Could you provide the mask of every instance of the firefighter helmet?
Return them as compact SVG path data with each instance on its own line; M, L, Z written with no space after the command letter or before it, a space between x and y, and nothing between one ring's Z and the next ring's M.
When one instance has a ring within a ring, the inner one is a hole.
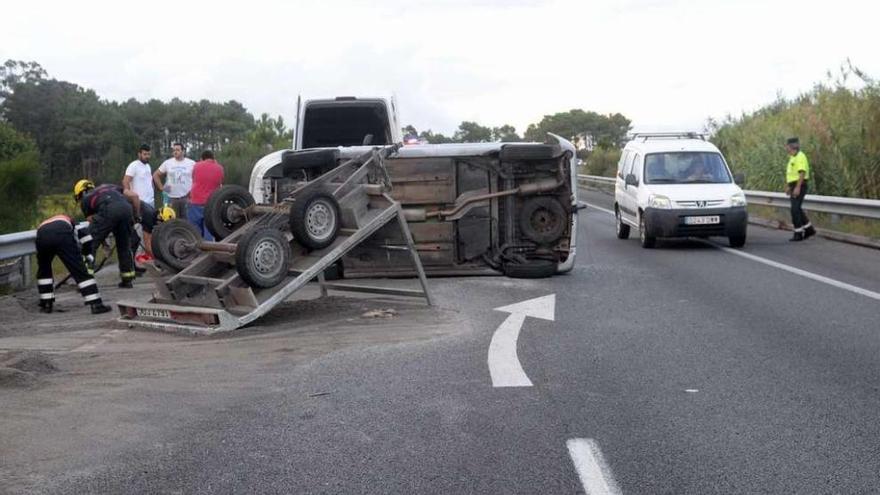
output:
M176 214L174 210L170 206L166 205L159 211L159 219L164 222L164 221L168 221L172 220L176 218Z
M89 190L94 189L95 186L93 182L88 179L82 179L77 181L74 187L74 195L75 199L79 200L82 196L85 191Z

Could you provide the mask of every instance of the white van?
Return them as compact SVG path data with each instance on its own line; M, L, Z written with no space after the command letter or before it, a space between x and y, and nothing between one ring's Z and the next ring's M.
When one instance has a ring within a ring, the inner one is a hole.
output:
M657 238L726 236L732 248L745 245L748 220L745 195L737 184L742 182L741 175L734 178L721 152L703 136L695 133L639 133L625 146L618 167L615 190L615 209L617 238L628 239L631 227L638 229L641 245L646 248L654 248Z

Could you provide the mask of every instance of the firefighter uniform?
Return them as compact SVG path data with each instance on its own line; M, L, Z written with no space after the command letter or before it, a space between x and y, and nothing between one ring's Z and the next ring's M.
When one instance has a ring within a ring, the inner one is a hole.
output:
M90 252L92 248L92 237L89 233L88 225L75 225L70 217L63 215L56 215L42 222L37 230L36 239L37 259L38 263L37 280L40 301L39 304L43 312L51 313L55 299L52 260L58 256L75 281L86 305L90 305L93 314L108 312L111 308L103 304L96 282L84 263L81 253Z
M90 231L94 241L90 254L94 255L95 247L103 242L111 232L115 237L121 281L120 288L132 288L132 281L136 275L131 245L133 240L132 228L133 216L133 209L131 204L123 194L120 186L105 184L83 192L80 205L84 215L91 218Z

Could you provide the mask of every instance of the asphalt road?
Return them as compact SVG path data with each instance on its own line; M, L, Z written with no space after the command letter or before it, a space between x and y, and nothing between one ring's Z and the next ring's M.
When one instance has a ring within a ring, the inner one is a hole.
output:
M417 339L396 338L324 354L307 361L274 361L269 379L263 374L181 420L151 429L149 438L103 457L91 468L33 485L34 493L582 493L591 476L578 471L566 443L573 439L590 439L606 465L600 472L607 492L640 493L877 493L880 486L880 301L845 287L880 292L880 252L819 239L793 245L785 240L790 234L751 226L743 257L699 240L661 242L657 250L642 250L635 239L615 239L613 217L593 207L581 212L577 265L569 275L533 281L492 278L432 279L431 286L442 311L454 312L459 329ZM527 317L518 338L518 356L532 387L493 388L487 365L488 343L508 314L492 309L555 293L555 322ZM581 199L608 209L609 196L587 191Z

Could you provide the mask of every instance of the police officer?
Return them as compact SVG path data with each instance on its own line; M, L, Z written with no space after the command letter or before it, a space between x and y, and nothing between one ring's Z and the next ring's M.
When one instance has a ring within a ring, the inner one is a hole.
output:
M49 313L53 312L54 296L54 283L52 265L53 259L58 256L75 281L86 305L90 305L92 314L108 313L112 308L103 304L96 282L84 263L82 253L87 255L90 263L94 261L92 250L92 237L89 233L87 225L75 225L70 217L65 215L56 215L42 222L37 230L36 239L37 259L38 263L37 280L40 301L39 305L42 312Z
M786 182L785 193L791 197L791 214L794 233L790 241L802 241L816 234L815 229L801 207L808 188L808 183L810 179L810 166L807 157L800 149L799 139L795 137L787 139L786 148L789 155L786 171Z
M133 288L132 281L136 275L131 247L133 237L132 232L132 223L136 212L139 213L140 205L136 198L129 198L118 185L106 184L96 187L89 179L83 179L74 184L74 197L80 205L83 213L87 218L91 218L90 231L93 238L93 243L89 254L94 255L95 247L103 242L112 231L115 238L121 281L118 286L122 288Z

